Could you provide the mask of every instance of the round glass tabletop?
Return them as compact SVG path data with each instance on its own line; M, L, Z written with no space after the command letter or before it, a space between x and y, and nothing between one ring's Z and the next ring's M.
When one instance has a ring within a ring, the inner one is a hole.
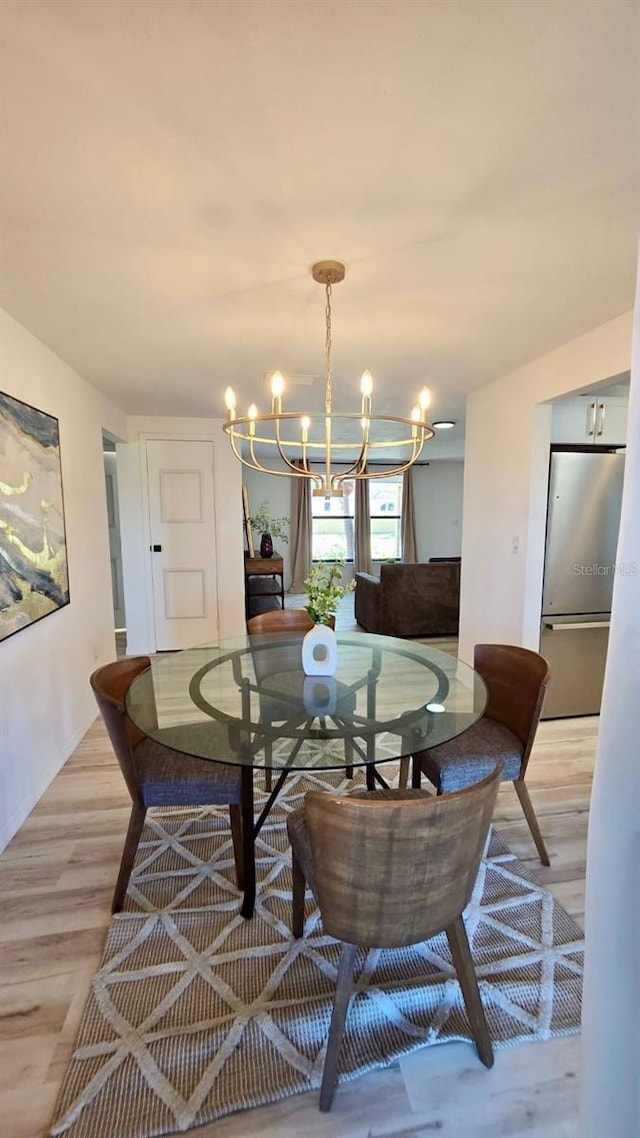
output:
M158 659L132 682L126 697L126 710L133 723L145 734L178 752L218 762L285 769L328 769L383 762L435 746L463 732L482 715L487 701L485 684L473 669L452 656L416 642L362 633L338 633L338 671L333 677L306 677L301 668L302 634L286 633L244 637L190 649Z

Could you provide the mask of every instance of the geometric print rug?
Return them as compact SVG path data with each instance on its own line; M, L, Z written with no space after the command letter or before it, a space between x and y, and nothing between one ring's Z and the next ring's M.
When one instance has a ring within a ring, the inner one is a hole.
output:
M81 1138L143 1138L180 1133L236 1111L272 1102L320 1086L341 946L324 933L317 908L308 892L304 938L296 941L291 936L291 866L285 819L310 789L351 790L363 777L346 782L341 771L291 775L258 837L256 847L258 888L254 918L240 917L228 815L226 808L160 809L149 811L123 911L112 918L101 967L94 979L71 1062L61 1089L50 1134ZM493 831L465 919L491 1038L496 1049L579 1031L583 940L580 928ZM409 948L362 951L358 956L356 995L350 1006L340 1057L340 1081L352 1079L420 1047L471 1037L445 934ZM257 809L266 796L256 792Z

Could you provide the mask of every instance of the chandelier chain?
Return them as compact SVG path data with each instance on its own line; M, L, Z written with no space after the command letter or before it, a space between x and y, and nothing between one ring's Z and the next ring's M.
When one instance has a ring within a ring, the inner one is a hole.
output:
M331 355L331 301L332 289L330 280L326 285L326 304L325 308L326 328L325 355L326 379L325 402L325 412L330 413L332 409L332 378Z

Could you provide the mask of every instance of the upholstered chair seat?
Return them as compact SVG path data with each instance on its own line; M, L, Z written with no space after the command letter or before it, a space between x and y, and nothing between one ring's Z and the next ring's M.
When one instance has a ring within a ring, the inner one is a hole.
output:
M550 677L550 668L546 659L538 653L518 646L498 644L476 644L474 652L474 668L485 682L488 698L484 715L471 728L452 740L414 755L422 771L441 793L460 790L485 777L497 760L503 763L502 779L512 781L542 863L548 867L550 860L525 781L525 777ZM401 759L400 784L406 784L408 773L408 758Z
M145 738L133 749L133 762L143 804L146 808L161 806L190 806L207 803L214 799L216 805L238 804L240 796L240 767L224 764L215 764L174 751L151 738Z
M153 807L225 806L229 808L231 833L238 886L243 889L242 830L240 806L241 794L240 768L226 763L198 759L177 751L171 747L171 730L162 731L164 742L143 734L126 714L125 699L130 686L138 675L150 668L150 658L143 656L114 661L96 670L90 677L90 683L133 803L112 904L112 912L118 912L122 908L138 845L144 827L147 809ZM158 729L155 708L149 708L150 729ZM192 728L194 734L207 730L207 724L195 724Z
M517 736L506 726L486 718L482 718L463 734L441 745L424 752L422 756L422 771L440 793L462 790L490 774L499 760L503 763L502 780L514 780L519 778L524 748Z

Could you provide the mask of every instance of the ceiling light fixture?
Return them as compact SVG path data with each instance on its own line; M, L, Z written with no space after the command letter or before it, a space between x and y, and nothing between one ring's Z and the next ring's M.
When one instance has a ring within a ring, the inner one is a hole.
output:
M255 404L250 404L245 417L236 417L236 398L231 386L224 391L228 417L223 426L235 455L245 466L262 473L310 479L314 485L313 494L328 497L341 495L344 479L374 479L402 473L417 461L426 441L433 438L434 431L425 418L430 402L429 389L423 388L409 417L372 413L373 380L369 371L365 371L360 381L361 407L359 412L334 412L332 404L331 318L332 286L344 279L345 265L335 261L322 261L312 267L312 277L325 286L326 301L325 310L325 407L323 412L283 412L284 379L277 370L271 378L272 409L270 413L260 414ZM382 450L399 453L403 457L390 460L389 468L377 472L367 468L368 458ZM397 431L399 425L405 428L400 437L387 437Z
M456 426L455 421L447 420L441 421L434 421L432 425L435 430L446 430L451 429Z

